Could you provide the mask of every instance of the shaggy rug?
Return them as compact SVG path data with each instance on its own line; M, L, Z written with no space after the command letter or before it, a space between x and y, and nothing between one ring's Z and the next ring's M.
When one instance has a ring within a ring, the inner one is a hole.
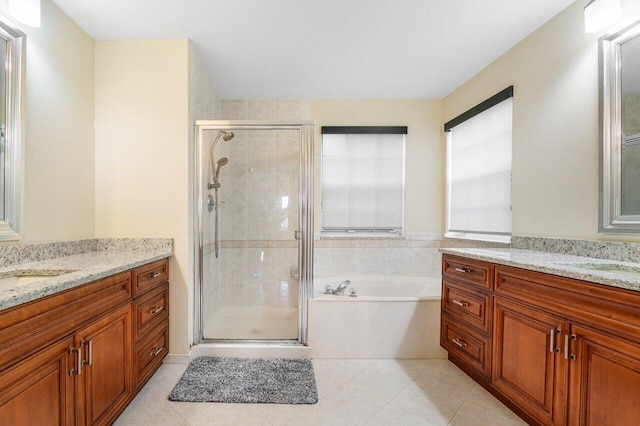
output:
M316 384L311 360L297 359L252 359L205 357L193 359L169 396L170 401L199 402L254 403L299 404L315 404L318 400Z

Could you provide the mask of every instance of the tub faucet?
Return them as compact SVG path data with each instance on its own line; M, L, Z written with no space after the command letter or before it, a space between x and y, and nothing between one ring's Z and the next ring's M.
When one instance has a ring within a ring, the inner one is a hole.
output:
M330 294L337 295L344 295L346 288L350 285L351 281L349 280L345 280L338 285L335 290L330 290Z

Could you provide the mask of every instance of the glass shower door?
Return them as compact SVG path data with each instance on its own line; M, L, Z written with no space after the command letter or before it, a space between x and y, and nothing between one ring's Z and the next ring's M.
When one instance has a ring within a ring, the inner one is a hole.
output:
M300 249L296 234L300 229L301 207L301 138L299 129L231 127L226 129L218 128L204 130L200 149L202 170L201 257L201 323L203 340L299 340L299 269Z

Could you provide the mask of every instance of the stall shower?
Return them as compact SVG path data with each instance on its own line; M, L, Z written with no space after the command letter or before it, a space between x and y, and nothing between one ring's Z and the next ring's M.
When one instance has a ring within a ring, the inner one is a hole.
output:
M197 232L196 263L196 342L281 342L306 343L306 319L307 299L311 293L313 242L313 142L314 124L308 122L223 121L196 121L197 145L195 159L196 180L195 191Z

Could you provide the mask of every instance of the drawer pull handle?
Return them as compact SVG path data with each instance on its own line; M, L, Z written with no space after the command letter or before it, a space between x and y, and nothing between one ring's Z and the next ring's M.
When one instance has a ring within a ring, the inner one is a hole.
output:
M571 359L572 360L576 360L577 356L574 354L570 354L570 341L573 340L577 340L577 336L574 334L567 334L566 336L565 334L564 354L564 358L567 360Z
M550 346L550 352L555 353L559 353L561 352L561 348L556 347L556 334L561 334L561 330L558 328L552 328L550 331L550 338L549 342Z
M468 344L458 338L454 338L453 340L452 338L452 342L458 346L462 348L466 348Z
M157 306L159 307L154 307L150 309L150 314L153 315L154 315L164 310L164 306Z
M471 270L466 268L454 268L455 271L465 274L467 274L471 273Z
M159 355L162 351L164 349L163 345L162 347L157 347L152 350L149 355L151 357L155 357Z
M151 279L159 277L161 274L162 276L162 272L156 272L154 273L150 273L148 276L149 279Z
M469 305L469 303L467 302L463 302L457 299L453 299L452 302L453 303L461 307L468 307Z

